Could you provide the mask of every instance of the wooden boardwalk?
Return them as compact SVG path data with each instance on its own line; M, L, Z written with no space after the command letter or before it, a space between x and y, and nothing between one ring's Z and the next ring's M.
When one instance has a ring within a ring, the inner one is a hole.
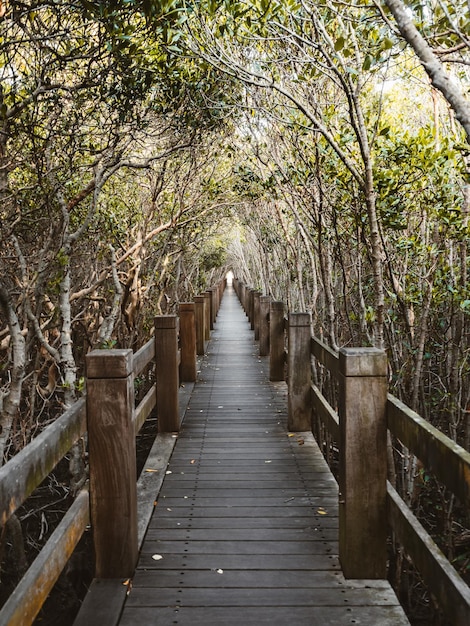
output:
M398 626L409 623L387 581L345 581L337 557L338 545L337 486L311 435L287 433L285 384L268 382L268 360L258 357L252 330L230 285L226 290L207 354L201 362L201 369L143 546L136 573L120 619L120 626L183 625L259 626L263 624L299 626L369 624L376 626Z

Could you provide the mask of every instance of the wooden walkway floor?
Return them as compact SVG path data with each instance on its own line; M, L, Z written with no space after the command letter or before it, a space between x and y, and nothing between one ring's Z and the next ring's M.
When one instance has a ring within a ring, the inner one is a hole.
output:
M137 570L121 616L120 626L189 625L259 626L263 624L299 626L369 624L376 626L399 626L409 623L387 581L345 581L337 557L337 486L311 435L287 433L285 384L268 382L268 359L260 359L248 322L232 289L227 287L217 321L184 421L143 546Z

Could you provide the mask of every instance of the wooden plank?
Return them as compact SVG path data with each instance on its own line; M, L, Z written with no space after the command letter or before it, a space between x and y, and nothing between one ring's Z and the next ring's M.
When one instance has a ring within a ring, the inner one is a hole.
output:
M281 577L276 569L263 571L261 577L259 571L253 570L225 570L223 577L213 570L186 570L183 577L178 570L152 571L137 570L133 581L135 587L146 588L167 587L199 589L203 598L203 588L213 588L217 582L225 588L248 588L259 589L276 587L280 589L304 587L305 588L325 588L341 590L345 587L352 588L351 581L345 581L344 577L339 570L316 571L312 570L307 571L298 569L283 571ZM374 589L389 589L389 581L368 581L367 585ZM379 582L384 583L380 586L376 586Z
M400 497L391 484L387 482L387 488L389 519L392 526L405 550L410 556L414 564L422 576L425 583L436 598L447 619L454 626L468 626L470 617L470 589L454 569L435 543Z
M155 341L152 337L147 343L142 346L139 350L134 353L133 358L133 363L134 375L138 376L149 363L154 359L155 355Z
M143 551L139 563L139 568L165 570L170 569L215 570L220 569L227 570L231 569L262 570L277 570L281 577L284 570L300 569L309 570L341 570L338 557L334 555L314 555L315 559L310 554L280 555L230 555L221 554L201 555L167 554L163 555L157 554L164 557L158 561L154 559L156 553Z
M152 624L152 626L167 626L175 622L180 626L206 626L210 624L222 624L226 626L260 626L294 624L298 626L349 626L353 624L368 624L384 626L409 626L409 622L400 607L393 606L387 607L382 606L368 607L291 607L229 607L191 607L177 606L173 608L162 608L157 611L154 607L134 607L124 610L123 615L120 622L121 626L134 626L138 624Z
M338 376L339 358L339 354L334 351L317 337L311 337L311 354L335 376Z
M135 429L136 435L140 430L144 423L147 418L155 408L157 395L156 394L156 386L154 383L145 396L136 408L134 413Z
M89 522L89 498L88 491L82 490L77 497L37 557L4 605L0 613L0 623L10 626L21 626L32 623L39 612L48 595L73 552L85 529Z
M115 626L118 624L120 615L125 601L128 590L128 586L125 580L121 579L94 579L83 601L78 614L73 623L73 626Z
M376 589L351 589L346 586L342 589L340 601L337 588L330 589L324 586L319 588L303 587L301 580L298 588L279 588L274 584L272 589L267 587L259 588L255 585L254 589L245 587L238 589L222 587L209 588L204 590L203 607L217 607L223 605L230 607L247 607L272 606L281 607L296 606L325 607L337 605L360 606L396 606L397 600L395 595L390 588L382 589L380 595L376 593ZM186 607L201 607L201 591L198 587L189 589L183 586L179 589L159 587L157 595L154 589L146 587L142 588L133 586L127 606L141 606L164 607L175 605L179 602ZM224 577L224 573L219 576Z
M470 453L456 443L395 397L389 394L387 404L387 421L388 427L393 434L422 461L424 465L458 497L463 504L470 505Z
M250 542L269 541L273 542L306 541L307 548L310 541L322 541L327 538L332 541L337 541L338 535L336 528L331 529L317 528L312 525L294 529L258 527L246 528L237 527L228 529L224 528L188 528L184 527L160 529L150 528L147 532L147 539L151 541L176 540L183 540L189 536L193 542L206 540L208 536L215 542L225 540ZM234 526L238 526L235 521Z
M338 415L324 397L316 385L312 384L311 389L311 400L314 414L318 416L333 439L334 441L338 442L340 434L339 425L339 419Z
M27 446L0 468L0 526L4 525L8 519L54 468L75 443L86 431L86 412L85 399L83 398L77 402L53 423L45 429Z
M156 505L156 500L165 476L165 472L176 442L176 437L168 433L159 433L156 438L137 483L137 505L138 535L138 546L141 547L152 514Z

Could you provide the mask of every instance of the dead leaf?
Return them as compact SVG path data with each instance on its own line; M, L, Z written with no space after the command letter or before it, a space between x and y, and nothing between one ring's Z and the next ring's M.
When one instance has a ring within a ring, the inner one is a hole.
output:
M305 441L303 438L300 438L297 440L298 444L299 445L304 445Z
M326 510L324 509L322 508L324 507L319 507L319 509L317 511L318 514L322 515L326 515L328 514Z
M152 559L156 561L162 560L163 558L163 556L158 554L154 554L153 556L152 554Z
M195 464L196 460L195 462L195 459L192 459L190 462L190 464Z
M145 472L152 473L156 473L160 471L157 469L146 468L145 471Z

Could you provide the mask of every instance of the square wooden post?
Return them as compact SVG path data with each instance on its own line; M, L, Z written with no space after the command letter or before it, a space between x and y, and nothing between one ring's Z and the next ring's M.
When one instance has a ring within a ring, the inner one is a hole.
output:
M155 317L155 337L156 367L157 406L158 429L160 433L179 431L179 406L178 402L179 380L178 335L178 319L176 315L163 315Z
M239 299L243 309L246 314L246 285L242 282L240 282L239 285L240 292L239 295Z
M204 299L204 321L205 327L204 325L205 333L204 331L205 341L210 341L210 332L211 328L210 317L211 314L210 309L210 293L206 290L203 295Z
M340 420L339 515L339 555L345 578L386 579L386 544L387 534L386 489L387 465L386 442L387 360L385 351L374 348L342 348L339 355L339 416Z
M250 287L249 292L249 298L248 305L249 309L248 316L250 322L250 326L251 330L254 330L254 295L256 290Z
M270 306L270 381L281 381L285 380L284 372L285 358L285 341L284 302L271 301Z
M288 430L296 432L311 431L311 317L310 313L290 313L288 327Z
M261 296L260 299L259 328L259 356L265 356L269 355L270 348L269 345L269 311L271 299L270 296Z
M205 353L205 300L204 296L194 296L195 310L196 339L196 349L197 355L204 355Z
M133 575L138 556L136 466L136 453L134 419L134 383L132 350L95 350L86 356L87 382L87 393L86 397L89 449L90 481L90 504L96 565L95 578L127 578Z
M211 329L213 329L216 322L216 320L218 309L218 291L216 287L212 287L209 291L210 291L211 297Z
M205 295L206 293L208 298L209 314L209 329L213 331L214 325L214 301L212 289L209 289L204 292ZM210 332L209 334L209 339L210 337Z
M195 303L180 303L179 310L181 358L180 369L180 380L187 382L196 382L196 335L195 312Z
M260 299L261 295L259 291L256 289L253 293L254 302L253 300L253 316L254 336L255 340L259 340L260 324Z

